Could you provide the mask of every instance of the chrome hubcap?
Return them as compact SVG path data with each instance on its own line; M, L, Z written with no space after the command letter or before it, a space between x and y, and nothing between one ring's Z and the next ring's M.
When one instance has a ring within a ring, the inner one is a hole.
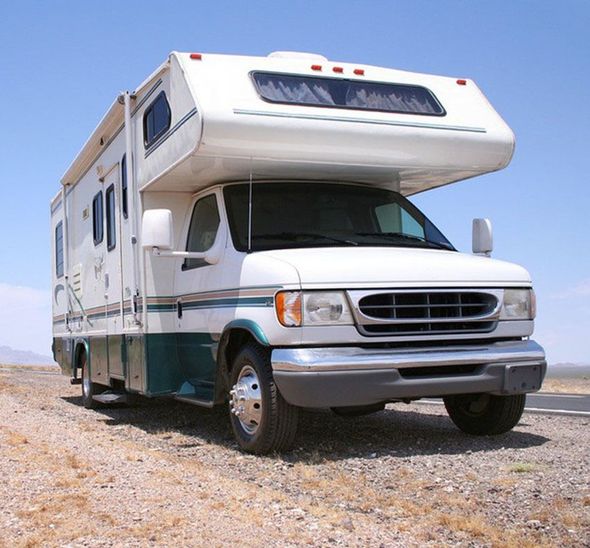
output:
M236 416L244 430L250 434L254 434L259 427L262 415L262 405L260 383L255 370L249 365L243 367L235 384L230 392L230 412Z
M86 367L84 367L83 371L82 388L84 396L84 397L88 397L89 393L90 393L91 383Z

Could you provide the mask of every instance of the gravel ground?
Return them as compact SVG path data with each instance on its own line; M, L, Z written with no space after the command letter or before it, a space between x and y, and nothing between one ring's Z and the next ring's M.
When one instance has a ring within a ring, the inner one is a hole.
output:
M296 450L284 455L257 457L241 454L234 443L225 409L206 410L179 403L141 399L136 406L87 410L81 406L80 386L69 386L68 379L52 372L0 369L0 546L150 546L173 545L220 546L232 543L247 546L341 545L372 546L590 546L590 431L588 418L525 414L514 431L499 437L477 438L464 435L453 426L441 406L395 404L379 414L351 420L320 411L302 414Z

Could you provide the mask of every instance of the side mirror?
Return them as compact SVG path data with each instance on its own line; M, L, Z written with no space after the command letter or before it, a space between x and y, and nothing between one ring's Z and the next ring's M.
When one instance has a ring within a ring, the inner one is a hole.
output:
M173 231L172 212L167 209L153 209L144 211L142 222L142 248L147 249L158 248L164 250L170 250L173 246Z
M473 219L472 232L472 250L474 254L490 256L493 249L493 242L492 225L489 219L475 218L477 219Z
M220 223L215 240L211 247L207 251L201 252L173 251L173 229L172 214L170 210L164 209L153 209L144 211L142 222L142 246L145 250L152 251L154 256L162 257L192 259L202 259L211 264L215 264L219 262L223 254L227 239L227 229L222 220Z

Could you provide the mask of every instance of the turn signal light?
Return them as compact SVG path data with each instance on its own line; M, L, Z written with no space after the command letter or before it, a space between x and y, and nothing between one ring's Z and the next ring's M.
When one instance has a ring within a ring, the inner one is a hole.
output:
M301 292L297 291L284 291L276 294L275 301L277 316L281 324L286 327L299 327L302 323L302 301Z

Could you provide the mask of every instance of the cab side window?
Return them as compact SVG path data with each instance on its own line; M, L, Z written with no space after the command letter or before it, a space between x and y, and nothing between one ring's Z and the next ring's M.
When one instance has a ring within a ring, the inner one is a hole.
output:
M194 207L191 219L186 246L186 251L197 252L204 252L211 248L215 240L220 222L220 218L215 194L211 194L197 201ZM186 270L209 265L204 259L185 259L181 269Z

